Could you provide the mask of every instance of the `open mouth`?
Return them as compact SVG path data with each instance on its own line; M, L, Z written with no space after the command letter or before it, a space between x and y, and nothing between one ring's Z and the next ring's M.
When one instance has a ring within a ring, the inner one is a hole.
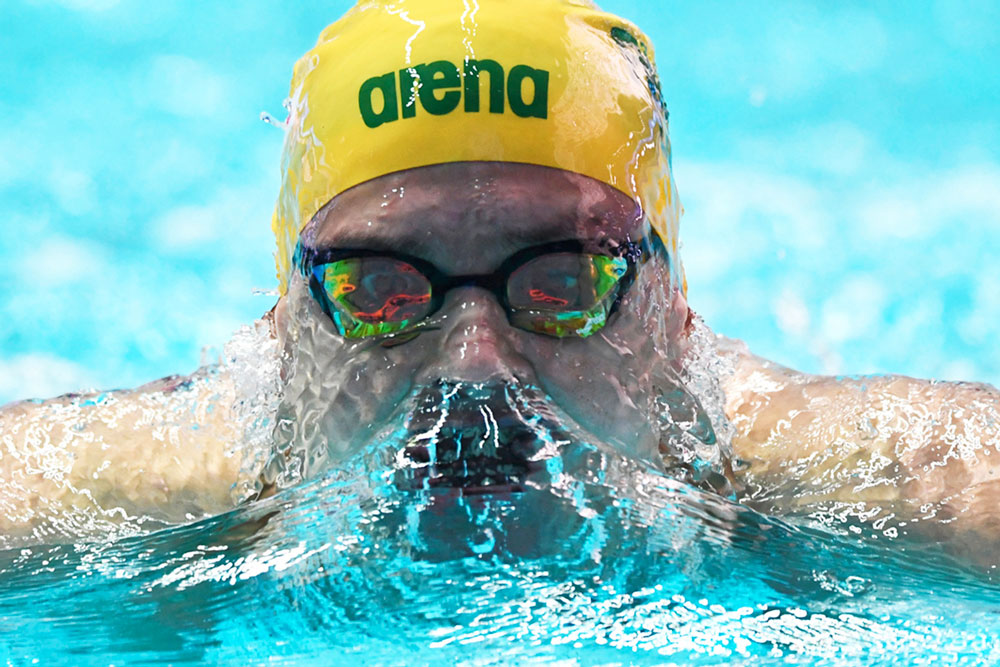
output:
M408 490L432 490L455 491L464 496L517 493L524 491L526 481L530 475L546 469L543 461L519 461L513 462L485 456L475 456L452 462L405 469L397 476L397 485Z
M397 453L396 486L405 490L440 490L465 496L518 493L524 491L528 480L546 471L546 461L558 455L561 428L558 424L532 410L518 390L508 386L442 385L431 388L421 395L408 425L409 435L408 444Z
M468 424L464 429L453 420L447 429L424 435L404 448L396 458L400 466L398 484L412 490L424 489L459 490L462 495L480 495L490 493L514 493L523 491L526 482L531 475L546 470L545 460L554 454L537 435L520 422L509 421L501 425L497 420L491 420L489 427L484 429L483 422Z

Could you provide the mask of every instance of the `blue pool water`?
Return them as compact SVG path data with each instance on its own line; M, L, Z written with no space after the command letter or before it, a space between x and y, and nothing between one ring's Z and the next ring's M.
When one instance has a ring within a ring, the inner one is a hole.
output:
M627 489L607 481L616 471L597 467L588 475L567 472L562 489L534 489L516 498L450 499L423 494L401 494L387 479L335 477L301 486L235 512L181 528L110 544L37 547L0 556L2 646L15 664L35 658L78 664L251 663L433 665L574 664L726 665L731 664L990 664L1000 657L994 585L929 549L909 549L861 536L800 528L634 467L627 470Z
M602 458L600 466L562 470L559 484L541 484L516 498L453 499L399 490L389 477L342 470L215 518L115 541L37 546L0 551L0 657L16 664L264 663L327 664L681 664L986 664L1000 660L995 578L936 550L846 525L823 528L766 516L624 461ZM993 2L929 2L877 8L855 1L817 10L794 4L605 2L605 7L636 20L653 38L671 119L676 179L686 208L681 235L692 305L716 331L746 340L755 352L809 372L900 372L920 376L1000 382L1000 83L995 74L1000 18ZM0 8L0 215L0 402L91 387L129 386L213 360L234 329L271 308L274 282L269 220L275 194L281 133L259 121L260 110L279 114L292 62L348 2L145 3L131 0L12 0ZM584 443L566 459L594 454Z
M1000 20L995 2L920 2L874 8L860 1L813 9L790 1L752 7L737 2L696 5L672 0L654 3L614 1L605 6L637 21L651 35L670 112L676 178L686 213L681 230L692 304L716 331L746 340L757 353L806 371L844 373L897 372L922 376L1000 382L1000 298L996 297L1000 248L1000 81L995 75ZM186 0L153 6L134 0L9 0L0 9L4 27L0 49L0 214L0 401L90 387L127 386L198 366L203 346L221 347L233 330L269 309L273 298L251 292L275 287L269 221L277 189L281 131L258 121L261 110L280 116L293 62L349 3L255 1L232 6Z

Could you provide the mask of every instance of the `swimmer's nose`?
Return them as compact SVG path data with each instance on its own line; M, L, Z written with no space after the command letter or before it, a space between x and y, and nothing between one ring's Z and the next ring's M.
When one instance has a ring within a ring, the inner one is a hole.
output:
M514 375L523 379L530 376L530 366L527 361L516 349L516 338L520 333L510 325L502 307L491 293L476 287L463 287L450 291L442 309L445 319L441 350L431 372L439 377L472 382L482 382Z

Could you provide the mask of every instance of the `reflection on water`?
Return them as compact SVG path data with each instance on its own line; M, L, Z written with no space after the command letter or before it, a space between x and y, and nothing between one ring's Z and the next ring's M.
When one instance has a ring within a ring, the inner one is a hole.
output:
M109 541L11 548L0 553L0 657L81 663L288 660L377 664L507 664L533 660L563 664L750 664L987 663L1000 658L995 586L930 547L838 534L760 514L715 491L698 452L710 459L728 441L706 414L719 409L710 392L698 388L698 363L676 379L678 395L666 403L677 468L629 458L572 423L537 388L513 383L475 384L440 382L418 391L387 430L343 465L215 518ZM272 374L252 365L235 372L247 390L276 397ZM245 405L246 439L274 428L266 413ZM229 369L242 368L240 345L253 350L252 334L229 347ZM260 442L248 466L265 464Z

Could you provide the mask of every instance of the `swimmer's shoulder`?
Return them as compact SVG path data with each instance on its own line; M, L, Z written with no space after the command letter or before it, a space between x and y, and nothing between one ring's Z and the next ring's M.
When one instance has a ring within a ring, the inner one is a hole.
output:
M1000 445L1000 393L995 387L982 383L925 380L899 375L858 376L833 376L806 374L754 355L739 341L724 340L719 347L731 360L734 371L724 382L726 413L737 430L735 449L749 458L773 458L780 455L812 455L839 447L841 455L854 451L883 450L895 459L910 461L918 450L949 448L960 443L991 457Z
M172 376L129 390L70 394L43 401L21 401L0 408L0 535L26 535L50 525L64 523L67 516L84 516L107 520L141 518L167 522L181 521L232 508L241 468L238 426L232 415L234 393L231 380L216 368L208 367L186 376Z
M735 428L733 447L738 468L757 498L765 499L778 511L809 511L829 503L865 503L871 508L878 507L880 517L892 514L903 521L934 515L942 521L923 521L919 529L943 534L956 544L989 542L995 546L1000 538L1000 400L998 389L983 383L932 381L896 375L851 377L812 375L789 369L751 354L740 342L723 343L722 347L733 363L734 373L725 380L726 412Z

